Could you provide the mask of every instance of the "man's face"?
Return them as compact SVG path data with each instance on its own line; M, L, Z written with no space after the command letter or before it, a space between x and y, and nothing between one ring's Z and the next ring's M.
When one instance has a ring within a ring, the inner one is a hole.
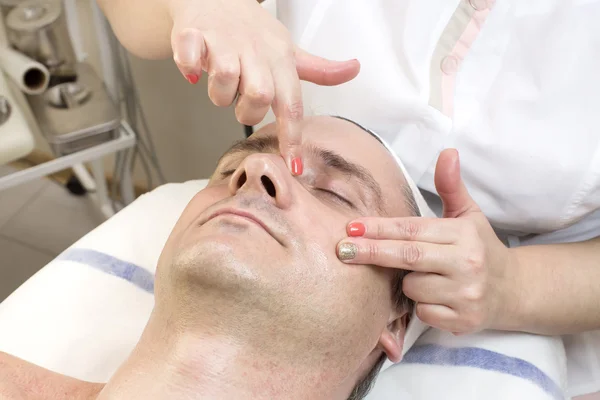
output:
M192 199L176 224L161 256L157 272L157 304L168 302L181 309L200 303L206 305L206 298L212 298L211 311L224 320L235 315L238 330L244 330L247 324L268 339L269 351L297 354L298 347L320 365L347 361L345 373L357 368L356 362L367 359L379 342L383 331L397 315L392 299L392 271L370 266L345 265L336 257L336 243L345 236L348 222L359 216L409 216L402 186L407 184L394 159L380 143L358 127L348 122L330 117L306 118L303 128L303 151L304 173L299 177L292 176L278 152L275 125L267 126L223 156L208 186ZM194 311L200 314L205 310L198 306Z

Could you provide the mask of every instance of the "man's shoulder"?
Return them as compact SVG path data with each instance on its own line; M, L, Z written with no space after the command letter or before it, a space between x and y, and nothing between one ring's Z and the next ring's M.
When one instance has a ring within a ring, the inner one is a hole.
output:
M82 381L56 373L8 354L0 352L0 400L82 400L91 400L96 398L104 385Z
M7 382L4 377L2 373L0 373L0 400L26 400L25 394L23 392L18 386L11 382Z
M14 382L13 377L14 372L11 372L11 365L9 365L9 358L13 358L6 353L0 352L0 400L26 400L25 395L19 386Z

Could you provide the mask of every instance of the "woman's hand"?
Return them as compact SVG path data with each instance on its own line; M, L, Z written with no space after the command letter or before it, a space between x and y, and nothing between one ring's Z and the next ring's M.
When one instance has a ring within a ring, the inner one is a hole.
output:
M299 124L303 117L303 107L300 84L300 79L323 85L337 85L351 80L358 74L360 66L357 60L341 62L329 61L304 52L294 45L286 28L254 0L170 0L170 9L173 22L171 41L175 61L183 75L193 84L197 82L204 70L208 73L208 94L213 103L219 106L229 106L235 101L235 113L239 122L246 125L254 125L260 122L271 106L277 119L281 153L294 174L302 174L302 165L300 157L301 132Z
M403 292L417 303L416 312L420 320L434 327L456 333L469 333L505 325L503 320L509 317L518 301L516 293L516 280L511 271L515 268L516 260L511 252L497 237L487 219L470 196L461 179L458 153L454 150L445 150L440 156L436 167L435 184L444 205L444 218L361 218L349 224L348 233L351 238L340 241L338 249L348 243L356 245L356 256L346 263L367 264L413 271L403 279Z

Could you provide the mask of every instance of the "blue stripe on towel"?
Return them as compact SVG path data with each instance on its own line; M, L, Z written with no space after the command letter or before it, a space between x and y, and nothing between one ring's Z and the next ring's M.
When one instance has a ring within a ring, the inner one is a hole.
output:
M503 373L527 380L541 388L555 399L565 399L562 391L556 383L542 371L534 365L524 360L488 350L480 348L469 347L451 348L433 344L426 344L412 347L404 357L402 363L407 363L424 364L446 366L460 366L476 368L491 371Z
M103 272L120 278L130 282L139 288L149 293L153 293L154 289L154 276L146 270L136 265L94 250L86 249L73 248L67 250L58 256L57 259L71 261L87 265Z
M527 380L538 386L555 399L565 399L557 384L542 371L534 365L522 359L507 356L503 354L484 349L471 347L453 348L430 344L413 347L404 357L402 363L424 364L446 366L463 366L503 373ZM84 264L106 273L128 281L147 292L153 293L154 287L154 276L146 270L136 265L94 250L73 248L67 250L57 257L57 259L72 261Z

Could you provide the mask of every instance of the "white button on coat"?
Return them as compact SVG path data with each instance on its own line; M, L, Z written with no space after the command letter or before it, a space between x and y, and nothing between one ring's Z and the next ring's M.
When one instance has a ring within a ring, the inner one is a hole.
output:
M478 11L486 10L489 6L488 0L468 0L472 8Z
M444 74L448 75L452 75L456 73L459 65L459 60L454 56L449 55L443 58L441 65L441 69Z

